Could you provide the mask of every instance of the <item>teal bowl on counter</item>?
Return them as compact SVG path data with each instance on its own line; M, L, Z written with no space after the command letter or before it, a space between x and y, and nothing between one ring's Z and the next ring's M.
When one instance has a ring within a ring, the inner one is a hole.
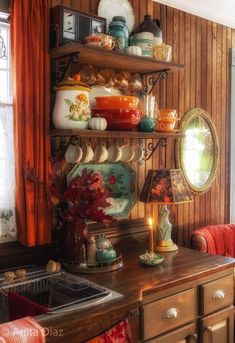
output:
M108 249L99 249L96 254L96 258L98 262L107 262L115 259L116 257L116 251L112 248Z

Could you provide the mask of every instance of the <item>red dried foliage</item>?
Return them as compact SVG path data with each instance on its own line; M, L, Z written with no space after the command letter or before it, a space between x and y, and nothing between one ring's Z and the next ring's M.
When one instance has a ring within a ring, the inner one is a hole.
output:
M102 176L98 173L84 169L81 176L77 176L70 182L68 186L66 184L66 180L60 176L54 175L52 179L51 194L52 202L57 205L59 204L62 209L62 213L63 219L68 219L76 221L81 219L86 220L90 220L102 223L109 223L113 221L113 218L105 213L104 209L109 207L110 203L106 200L112 196L111 191L107 190L103 187L103 181Z

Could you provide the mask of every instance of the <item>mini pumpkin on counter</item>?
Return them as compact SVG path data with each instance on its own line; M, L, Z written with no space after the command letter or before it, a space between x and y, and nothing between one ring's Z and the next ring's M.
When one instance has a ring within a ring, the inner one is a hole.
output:
M105 130L107 127L107 122L105 118L96 117L89 119L89 128L93 130Z

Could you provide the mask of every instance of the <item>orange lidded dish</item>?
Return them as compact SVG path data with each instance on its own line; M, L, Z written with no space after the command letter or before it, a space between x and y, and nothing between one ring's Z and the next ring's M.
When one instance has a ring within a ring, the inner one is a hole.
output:
M104 97L95 97L96 101L96 108L103 109L137 109L139 103L139 99L137 97L131 96L108 96Z

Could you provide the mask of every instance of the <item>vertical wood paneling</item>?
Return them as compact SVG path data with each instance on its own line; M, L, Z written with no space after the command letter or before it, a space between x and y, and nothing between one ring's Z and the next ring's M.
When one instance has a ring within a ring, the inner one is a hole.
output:
M212 22L151 1L129 0L135 12L136 27L142 21L145 14L151 14L156 18L160 19L164 42L173 46L173 61L185 64L185 70L169 75L168 81L162 80L155 88L155 93L160 108L172 107L177 109L180 117L188 110L193 107L201 107L209 113L217 128L220 147L220 163L215 181L210 191L200 196L194 196L194 203L175 206L171 206L171 217L175 230L172 235L177 234L179 244L188 246L191 232L196 228L209 224L226 223L229 219L229 129L230 119L229 96L229 83L230 79L228 53L230 47L235 47L235 31ZM167 148L166 161L163 147L159 149L154 155L154 157L144 164L132 163L137 173L137 191L140 192L146 176L148 169L154 168L175 167L174 154L174 142L169 139ZM51 0L52 6L62 4L96 14L99 0ZM135 207L130 217L131 219L147 217L153 215L155 222L157 206L146 206L139 202ZM135 144L135 141L129 143Z

